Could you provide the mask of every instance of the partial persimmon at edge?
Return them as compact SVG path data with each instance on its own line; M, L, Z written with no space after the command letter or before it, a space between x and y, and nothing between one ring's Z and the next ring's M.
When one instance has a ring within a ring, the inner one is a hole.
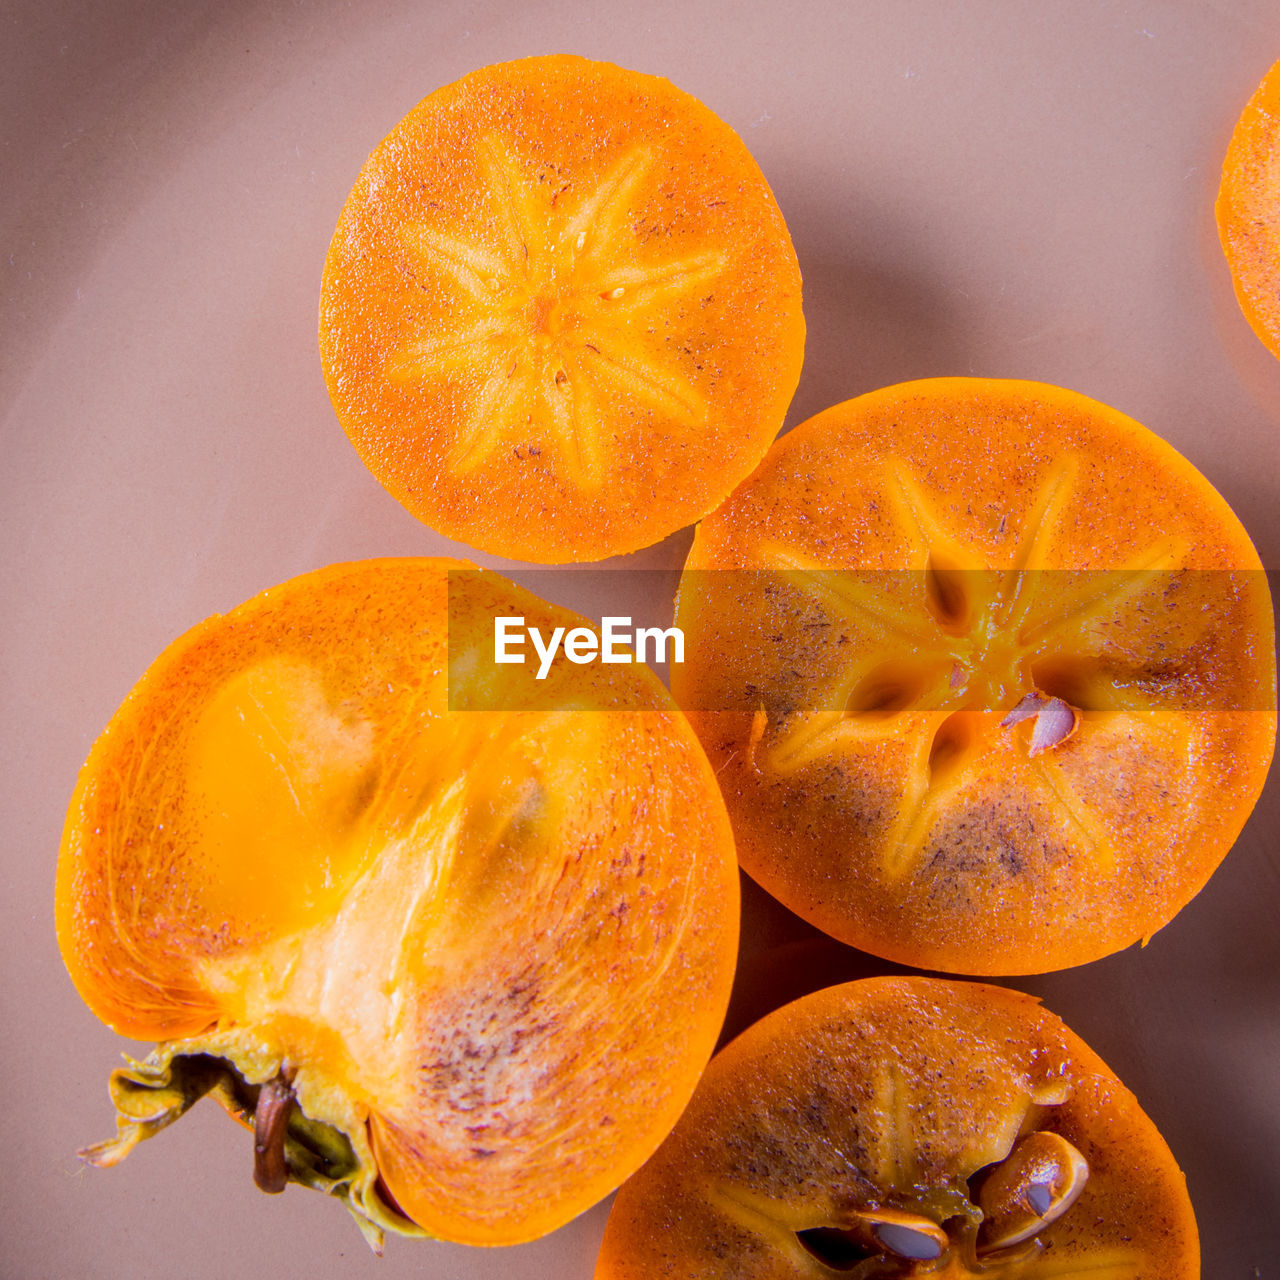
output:
M1081 1039L1029 995L983 984L907 976L866 979L819 991L784 1006L750 1027L713 1058L688 1109L655 1157L622 1187L614 1201L595 1271L596 1280L651 1280L657 1276L719 1280L813 1280L834 1274L1044 1279L1079 1275L1194 1280L1199 1276L1199 1238L1184 1178L1168 1147L1131 1092Z
M1220 240L1231 274L1237 300L1256 336L1280 359L1280 60L1267 72L1235 125L1224 161L1215 213Z

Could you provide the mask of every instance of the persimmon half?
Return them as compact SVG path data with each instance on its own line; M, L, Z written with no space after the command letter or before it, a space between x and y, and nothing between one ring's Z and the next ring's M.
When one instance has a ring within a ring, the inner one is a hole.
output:
M341 424L371 472L411 513L442 533L489 552L539 563L592 560L646 546L709 512L757 465L780 427L799 377L804 337L799 269L784 221L764 176L736 133L702 104L664 79L577 57L550 55L486 67L432 93L404 117L369 157L341 214L326 261L320 311L320 345L329 392Z
M1274 625L1265 574L1245 530L1209 482L1167 444L1126 416L1071 391L1035 383L942 378L887 388L826 410L781 439L754 475L698 529L679 591L678 620L686 635L686 664L673 669L671 687L701 736L726 796L744 869L789 907L840 940L898 962L965 974L1035 973L1081 964L1150 937L1198 892L1240 832L1262 788L1276 737Z
M737 871L727 818L700 745L647 668L556 665L565 709L542 711L469 710L465 670L492 642L494 613L521 615L542 628L582 621L491 574L470 571L467 599L448 602L449 561L405 559L339 565L291 580L187 632L150 667L93 747L70 804L57 875L57 924L62 957L88 1006L119 1034L162 1044L112 1077L120 1136L85 1154L109 1166L208 1093L256 1129L256 1180L271 1191L292 1180L342 1197L376 1245L386 1229L474 1244L512 1244L545 1234L602 1198L650 1154L677 1118L714 1047L732 979L737 937ZM640 692L653 710L609 710Z
M830 1276L1013 1280L1199 1280L1199 1239L1183 1176L1163 1139L1132 1094L1079 1038L1029 996L993 986L916 977L866 979L821 991L779 1009L744 1032L712 1060L685 1114L653 1159L621 1189L612 1208L595 1274L597 1280L809 1280Z
M1221 241L1241 309L1259 339L1280 359L1280 60L1271 67L1246 106L1235 127L1226 154L1216 206L1216 218Z

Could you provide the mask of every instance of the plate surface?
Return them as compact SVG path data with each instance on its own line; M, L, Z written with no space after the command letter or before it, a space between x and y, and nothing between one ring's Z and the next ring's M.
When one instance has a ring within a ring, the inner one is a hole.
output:
M323 388L315 335L320 272L337 213L367 153L415 101L479 65L529 54L572 51L669 77L725 118L752 148L790 224L804 277L809 353L789 424L866 390L914 377L973 374L1055 382L1111 404L1160 433L1204 471L1237 511L1269 568L1280 567L1280 365L1255 339L1236 306L1211 217L1222 156L1237 115L1280 48L1271 0L1170 0L1064 6L819 0L804 4L378 1L174 6L151 0L13 0L3 18L0 257L4 700L10 734L4 776L0 951L9 1189L0 1217L8 1275L379 1276L587 1280L608 1206L538 1243L499 1253L393 1240L377 1265L341 1209L297 1188L271 1199L252 1188L248 1139L209 1103L107 1174L80 1167L73 1151L112 1129L105 1079L123 1045L84 1009L64 973L52 934L53 867L65 806L89 745L145 666L179 631L273 583L328 562L378 555L469 553L417 524L367 474L337 425ZM1280 1252L1280 928L1280 787L1274 777L1242 838L1204 892L1147 946L1077 970L1009 984L1040 994L1136 1091L1187 1172L1210 1276L1266 1276ZM892 967L823 939L747 884L742 961L728 1031L805 990ZM527 585L594 613L609 612L618 583L591 570L564 570ZM677 570L689 545L688 530L616 567Z

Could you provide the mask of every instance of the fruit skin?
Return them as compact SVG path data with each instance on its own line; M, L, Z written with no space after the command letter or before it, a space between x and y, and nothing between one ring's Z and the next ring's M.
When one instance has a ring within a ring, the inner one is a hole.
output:
M488 552L545 563L599 559L649 545L706 514L757 464L779 429L798 380L804 344L800 273L784 220L764 177L737 135L700 102L661 78L559 54L484 67L428 96L373 150L343 210L326 260L320 309L320 346L327 385L340 422L366 465L399 502L430 527Z
M477 1244L517 1243L551 1231L606 1195L656 1147L689 1097L718 1033L736 962L737 875L727 818L703 753L656 678L638 667L558 667L559 711L468 710L495 692L465 679L471 649L492 654L493 615L521 612L541 627L582 622L494 575L448 560L384 560L334 566L290 581L192 629L156 659L95 744L71 800L59 861L56 900L59 945L73 981L92 1011L123 1035L162 1042L147 1063L128 1066L113 1081L121 1137L88 1153L110 1165L208 1091L243 1120L263 1082L292 1071L297 1102L288 1137L293 1179L341 1195L375 1241L386 1228Z
M1239 305L1254 332L1275 357L1280 358L1280 60L1267 72L1236 123L1223 164L1223 172L1215 208L1217 227Z
M1194 1280L1200 1276L1198 1236L1184 1178L1166 1144L1131 1093L1084 1043L1033 998L1002 987L911 976L865 979L820 991L780 1008L747 1030L713 1058L685 1114L653 1159L622 1188L613 1203L595 1273L596 1280L781 1280L834 1274L803 1248L795 1233L823 1227L849 1227L857 1209L888 1205L951 1224L952 1250L936 1267L875 1264L845 1274L1020 1277L1092 1275L1161 1280ZM971 1246L980 1216L966 1180L1007 1155L1020 1130L1057 1132L1082 1152L1091 1170L1080 1200L1039 1236L1045 1247L975 1265Z
M1088 962L1150 937L1198 892L1238 835L1261 790L1275 744L1275 644L1269 592L1256 552L1228 506L1189 462L1132 419L1075 393L1041 384L983 379L935 379L887 388L828 409L779 440L759 469L698 529L682 581L676 620L685 629L688 661L673 671L672 689L705 744L728 804L744 870L793 910L840 940L900 963L964 974L1038 973ZM1098 578L1108 590L1148 580L1142 591L1088 611L1034 645L993 624L985 600L1022 567L1048 607ZM1029 692L1076 682L1090 701L1069 740L1031 756L1032 722L1000 724ZM888 669L905 705L850 713L871 677ZM859 571L845 576L888 620L831 597L832 568ZM938 616L947 591L970 597L963 622Z

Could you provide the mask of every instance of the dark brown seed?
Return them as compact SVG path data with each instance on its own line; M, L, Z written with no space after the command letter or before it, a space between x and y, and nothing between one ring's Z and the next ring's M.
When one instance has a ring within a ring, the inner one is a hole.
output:
M289 1117L294 1101L291 1078L282 1072L261 1086L255 1110L254 1125L254 1181L261 1191L273 1194L282 1193L288 1182L288 1167L285 1150L285 1142Z

